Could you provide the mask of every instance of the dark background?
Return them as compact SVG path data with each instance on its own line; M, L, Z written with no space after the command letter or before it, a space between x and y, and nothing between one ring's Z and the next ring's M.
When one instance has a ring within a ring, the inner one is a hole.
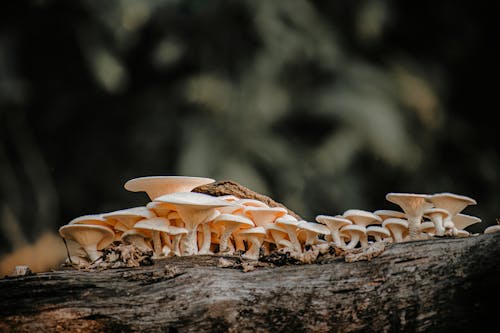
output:
M57 233L57 228L77 216L147 204L146 194L126 192L122 185L130 178L149 175L185 175L234 180L285 204L309 221L319 214L338 214L350 208L371 210L398 208L384 199L387 192L435 193L444 191L470 196L479 202L463 211L484 221L467 229L479 233L499 216L499 139L495 117L498 94L498 6L477 2L437 1L253 1L158 0L154 1L63 1L41 0L8 2L0 11L0 256L35 242L46 231Z

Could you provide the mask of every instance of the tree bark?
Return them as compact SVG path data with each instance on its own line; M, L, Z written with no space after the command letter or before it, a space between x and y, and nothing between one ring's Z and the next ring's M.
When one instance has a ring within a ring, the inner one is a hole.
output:
M449 332L458 332L483 329L491 325L494 329L500 308L500 233L463 238L447 238L392 244L379 256L368 261L346 262L344 257L321 257L313 264L260 267L246 273L239 269L217 267L219 257L213 256L180 257L155 261L154 266L96 271L83 271L68 269L20 277L10 277L0 280L0 332L134 332L138 331L157 332Z

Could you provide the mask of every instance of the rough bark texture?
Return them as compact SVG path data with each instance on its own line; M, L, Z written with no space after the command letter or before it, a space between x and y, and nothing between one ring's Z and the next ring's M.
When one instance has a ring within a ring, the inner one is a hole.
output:
M265 203L271 207L281 207L287 209L289 214L301 220L300 216L282 204L265 195L256 192L236 182L228 180L222 180L224 181L219 181L205 185L199 186L191 191L208 194L215 196L233 195L239 198L251 199L255 199L261 201Z
M444 239L410 242L391 245L379 256L369 261L347 262L342 257L324 258L314 264L273 267L259 267L246 273L239 269L217 267L218 257L210 256L184 257L156 261L154 266L89 272L70 269L0 280L0 332L77 332L132 332L138 331L157 332L450 332L477 331L491 325L494 332L498 327L496 321L500 307L499 279L500 275L500 233L466 238Z

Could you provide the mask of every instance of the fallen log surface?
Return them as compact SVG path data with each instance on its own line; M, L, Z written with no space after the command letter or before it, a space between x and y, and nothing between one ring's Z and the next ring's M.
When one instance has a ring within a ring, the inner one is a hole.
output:
M260 267L245 273L240 269L216 267L219 257L213 256L180 257L155 261L154 266L96 271L81 271L69 268L22 277L8 277L0 280L0 332L293 332L461 332L499 326L496 322L500 308L500 233L463 238L448 238L393 244L379 256L368 261L345 262L343 257L318 259L318 263L272 267Z

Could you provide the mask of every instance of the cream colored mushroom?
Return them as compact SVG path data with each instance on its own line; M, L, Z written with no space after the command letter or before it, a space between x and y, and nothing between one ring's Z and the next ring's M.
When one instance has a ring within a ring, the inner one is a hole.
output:
M124 188L129 191L136 192L146 192L150 199L155 202L155 198L166 194L170 194L176 192L189 192L195 188L204 185L215 182L215 180L210 178L185 176L148 176L144 177L140 177L129 180L124 184Z
M266 230L262 227L255 227L240 231L239 233L242 237L246 237L248 241L249 245L248 250L241 256L247 259L258 260L259 258L261 245L266 235Z
M385 227L372 225L368 226L366 230L367 236L371 236L374 238L375 242L378 242L385 241L391 238L391 234L389 230Z
M162 217L168 217L169 213L175 212L175 206L167 203L166 203L154 201L147 203L146 207L151 210L154 211L157 216Z
M210 250L211 242L211 235L212 233L211 228L212 230L211 223L220 215L221 215L220 211L216 210L214 210L211 216L208 217L201 225L202 233L201 231L202 237L197 238L200 242L200 240L202 241L198 244L199 250L198 254L205 255L210 255L214 253Z
M491 225L484 229L483 233L486 234L500 232L500 225L498 224L494 225Z
M340 237L340 229L345 226L354 223L350 220L340 215L333 216L323 215L316 216L316 221L325 225L326 225L329 230L333 241L336 246L340 247L344 247L345 243L342 237Z
M366 230L366 227L365 227L361 225L356 225L352 224L354 225L348 225L344 226L341 230L346 233L350 236L350 241L346 244L345 248L348 249L352 249L356 247L358 243L359 243L362 248L364 248L368 247L368 242Z
M166 217L155 217L148 219L144 219L138 222L134 225L134 229L148 230L151 231L152 235L154 253L154 257L158 258L163 255L163 248L161 238L162 240L160 233L166 233L168 234L170 230L169 221ZM168 253L164 254L168 256Z
M275 224L283 228L287 233L289 238L292 245L291 250L298 254L302 254L302 248L297 236L297 225L300 223L294 217L289 215L284 216L276 219ZM279 242L282 243L284 242Z
M431 220L435 227L435 235L438 236L444 236L445 232L444 220L450 216L450 214L446 209L438 208L430 208L424 211L424 217L426 217L430 219Z
M394 242L403 242L409 232L409 223L407 220L398 218L387 218L382 224L382 226L386 228L390 231L393 241ZM420 228L419 231L420 233Z
M223 230L220 238L219 245L219 252L228 254L233 255L232 250L228 246L229 239L233 233L239 228L245 229L252 228L256 225L248 218L241 216L230 214L220 214L213 222L213 224L223 226Z
M383 221L388 218L397 218L406 219L407 217L405 213L400 211L383 209L381 210L377 210L373 212L374 214L379 216L382 220Z
M357 209L349 209L344 212L342 216L347 219L352 220L353 224L363 226L366 228L369 225L374 225L378 224L379 226L382 222L382 219L377 215L371 212L363 210Z
M151 218L156 217L156 214L151 210L144 206L140 206L131 208L119 210L103 214L102 215L105 219L115 224L115 229L125 232L126 231L133 228L133 227L139 220Z
M142 230L130 229L122 234L120 239L123 243L128 244L132 244L140 250L144 252L153 252L153 249L147 240L151 238L150 234Z
M409 235L409 240L416 240L421 238L421 232L419 227L425 210L433 206L427 201L430 196L425 194L403 193L389 193L385 196L387 201L397 204L406 213L408 225Z
M265 227L265 225L272 223L278 218L284 216L287 212L286 208L276 207L259 207L249 206L244 209L244 214L250 218L254 222L256 226L260 226Z
M447 225L449 229L452 229L452 234L461 237L465 237L469 236L469 232L464 229L474 224L482 222L481 221L481 219L477 217L465 214L459 213L452 217L450 221L450 225Z
M72 224L70 225L65 225L59 228L59 233L63 238L76 241L85 251L92 262L96 261L100 258L101 254L100 250L106 247L112 243L114 239L114 233L111 228L99 225Z
M284 245L280 245L281 240L285 240L290 241L288 238L288 234L285 229L279 226L274 223L270 224L268 224L264 227L269 237L269 240L273 242L276 246L278 248L282 248L283 246Z
M173 236L172 245L172 253L176 256L181 256L182 254L181 255L180 245L182 237L188 234L188 230L184 228L180 227L170 226L169 229L169 235Z
M198 225L204 222L213 214L215 209L219 207L229 206L231 203L206 194L191 192L175 192L177 193L165 194L155 199L155 201L164 202L172 204L175 206L178 213L185 225L184 226L188 231L187 235L181 239L181 251L182 255L194 255L198 253L197 238L197 233Z
M299 221L296 228L300 229L299 233L301 232L305 232L305 236L304 247L314 245L320 243L318 236L321 235L325 235L330 234L330 230L324 225L318 223L314 223L306 221Z

